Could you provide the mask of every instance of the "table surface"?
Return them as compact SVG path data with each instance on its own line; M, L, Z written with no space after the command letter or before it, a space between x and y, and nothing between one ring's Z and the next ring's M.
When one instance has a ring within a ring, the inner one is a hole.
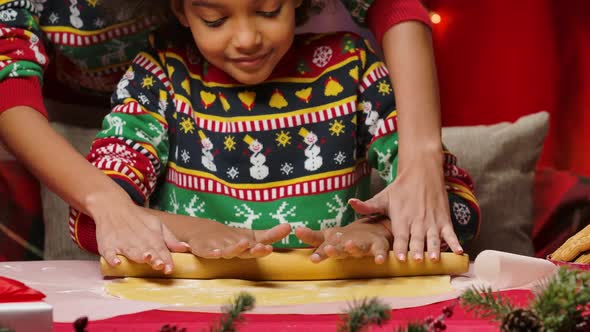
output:
M161 304L124 300L104 295L103 287L106 282L100 274L97 261L36 261L34 262L0 262L0 275L19 280L47 295L45 301L54 307L55 331L73 331L71 323L80 316L88 316L91 320L88 330L92 332L101 331L157 331L165 323L175 324L193 330L202 330L220 318L218 313L186 312L163 310ZM336 331L340 318L339 314L315 314L327 308L330 313L341 311L346 308L341 302L339 309L334 310L334 304L326 304L309 306L314 310L302 310L307 315L295 314L270 314L275 309L256 308L257 312L245 315L246 319L238 331ZM383 299L394 308L407 307L403 309L393 310L392 319L382 330L391 331L393 327L406 322L440 314L443 307L456 303L456 294L424 299L393 299ZM472 330L476 326L481 331L495 331L498 327L488 322L477 320L456 306L454 316L446 322L451 331ZM506 293L518 302L526 302L531 293L527 290L517 290Z
M104 320L90 322L88 328L89 332L131 331L152 332L158 331L163 324L170 324L185 328L189 331L200 331L207 330L211 325L219 320L219 314L178 312L168 311L153 310L129 315L124 315ZM243 322L238 325L238 332L262 332L293 331L336 332L341 320L339 315L268 315L246 314ZM390 332L401 326L405 326L408 322L421 320L429 316L438 316L446 306L456 304L455 299L419 307L393 310L391 314L391 319L380 327L374 327L369 331L385 331ZM478 319L467 313L459 306L455 306L452 317L445 320L447 331L468 332L474 331L483 332L499 331L498 325L492 322ZM532 296L530 290L512 290L501 292L506 296L516 305L526 305ZM53 325L56 332L72 332L72 323L57 323Z

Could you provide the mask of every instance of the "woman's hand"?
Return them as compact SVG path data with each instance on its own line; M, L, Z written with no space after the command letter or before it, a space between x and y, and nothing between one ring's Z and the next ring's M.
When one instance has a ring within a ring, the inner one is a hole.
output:
M409 254L412 259L419 261L424 260L424 247L426 243L429 258L435 261L440 258L441 240L445 241L455 254L462 254L463 250L454 231L450 216L448 198L443 175L442 162L440 158L425 158L419 160L415 160L404 168L399 167L399 174L391 184L372 198L364 202L357 199L352 199L348 202L356 212L365 215L377 213L387 215L391 221L392 232L394 237L393 249L397 258L402 261L406 260L409 245Z

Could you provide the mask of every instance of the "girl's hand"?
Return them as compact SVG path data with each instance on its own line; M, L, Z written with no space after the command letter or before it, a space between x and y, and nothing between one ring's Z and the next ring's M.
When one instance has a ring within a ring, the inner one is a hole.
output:
M99 254L112 266L118 265L120 261L116 255L122 255L135 262L150 264L154 270L163 270L167 275L173 271L173 264L170 252L186 252L190 249L188 244L179 241L157 217L147 212L145 208L139 207L124 193L118 197L112 193L102 197L94 196L90 205L90 210L96 226L96 236Z
M287 224L281 224L266 230L255 230L234 228L215 221L200 219L202 220L195 221L189 234L187 240L194 255L205 258L223 258L227 259L236 257L241 258L256 258L265 256L270 254L273 250L272 244L289 235L291 231L291 226Z
M394 239L393 248L397 258L402 261L406 260L409 244L409 255L415 260L420 261L424 260L424 244L426 243L428 254L431 260L435 261L440 258L441 237L455 254L462 254L463 250L454 231L450 216L448 200L440 158L425 158L419 160L415 160L403 169L400 164L398 176L390 185L370 199L364 202L357 199L352 199L348 202L356 212L364 215L377 213L387 215L391 220Z
M375 221L370 216L356 221L344 227L338 227L315 231L305 227L295 228L295 235L303 242L317 248L310 258L311 262L318 263L328 258L336 258L357 257L374 256L376 264L381 264L386 261L393 237L389 228L390 221L383 216L380 221Z

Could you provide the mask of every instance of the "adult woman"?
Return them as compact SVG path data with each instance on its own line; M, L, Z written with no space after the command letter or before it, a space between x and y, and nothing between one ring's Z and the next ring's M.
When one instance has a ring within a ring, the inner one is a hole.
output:
M105 12L97 1L49 0L45 1L6 1L1 4L0 41L0 139L48 188L79 210L91 216L96 222L99 252L116 265L116 253L121 253L136 261L150 262L154 268L171 268L170 251L186 250L159 221L136 206L120 188L86 161L64 137L78 143L78 150L85 153L89 147L79 139L84 136L89 143L96 130L79 130L82 125L98 128L98 122L108 111L108 98L132 58L146 46L148 33L157 28L158 20L148 17L134 18L132 7L113 15ZM409 145L400 147L400 160L397 180L391 188L369 202L352 202L354 208L362 212L381 212L393 216L394 248L399 259L404 259L409 245L412 257L422 260L426 236L430 258L438 259L441 234L455 252L462 251L452 230L441 165L442 161L438 93L426 11L417 0L390 0L360 1L343 1L359 23L366 21L382 46L395 90L399 112L404 124L399 128L400 138ZM66 230L65 204L48 197L45 211L62 214L45 213L45 224ZM421 141L423 149L414 149L411 142ZM384 206L385 201L400 202L394 206ZM48 67L49 53L55 66ZM46 115L57 123L49 125ZM400 199L381 199L392 195ZM43 105L44 96L49 107ZM67 250L63 256L72 255Z

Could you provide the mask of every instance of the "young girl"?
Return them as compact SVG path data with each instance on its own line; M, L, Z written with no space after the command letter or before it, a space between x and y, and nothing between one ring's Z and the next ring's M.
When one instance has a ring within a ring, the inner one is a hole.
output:
M294 35L295 25L303 22L312 6L311 1L302 0L208 0L194 1L172 0L173 11L181 26L171 34L152 38L152 49L138 55L113 94L113 111L106 118L88 157L89 161L108 175L139 205L149 204L156 209L149 212L159 217L178 239L187 242L195 255L207 257L257 257L272 252L271 242L281 240L274 246L290 248L311 245L319 247L311 259L317 262L327 257L373 255L376 262L383 262L391 246L392 234L389 220L382 218L366 218L353 223L356 214L347 203L352 198L369 199L369 170L374 167L388 184L396 178L398 135L393 90L384 65L365 41L350 33ZM454 230L462 241L473 239L479 226L479 212L468 175L457 167L453 156L445 152L445 171ZM95 234L93 220L73 209L71 219L75 240L82 248L97 252L96 238L107 234ZM160 266L149 253L144 258L156 267ZM115 251L102 254L113 263ZM157 3L145 4L160 10ZM269 230L252 235L252 230Z

